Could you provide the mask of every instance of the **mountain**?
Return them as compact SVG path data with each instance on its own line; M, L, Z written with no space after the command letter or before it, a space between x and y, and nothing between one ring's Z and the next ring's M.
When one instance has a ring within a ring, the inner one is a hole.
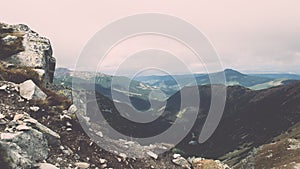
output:
M211 84L208 74L194 74L192 75L174 75L152 76L144 76L136 77L135 80L139 81L152 87L158 89L162 90L168 97L174 94L183 87L186 86L204 85ZM246 87L250 89L257 90L265 89L271 87L289 83L294 80L298 80L298 76L289 76L285 75L286 78L281 78L284 76L262 75L250 75L244 74L232 69L225 69L224 72L226 79L226 84L229 86L238 85ZM210 73L213 75L220 74L222 72ZM175 81L178 80L178 83ZM193 82L196 81L196 85L195 82Z
M230 161L230 165L232 166L239 162L250 153L252 149L271 142L277 136L288 131L289 128L300 121L300 82L296 82L288 85L279 86L257 91L252 90L239 86L232 86L227 88L227 98L223 116L215 132L209 140L202 144L192 145L188 143L198 137L207 115L210 105L210 86L199 86L201 100L199 109L201 110L191 132L177 147L182 150L183 150L189 155L193 155ZM166 109L171 113L166 116L170 119L178 114L178 103L180 103L180 93L178 92L169 99ZM188 87L181 89L188 91L192 94L195 87Z
M294 74L283 74L277 73L279 74L251 74L249 75L260 77L262 77L274 79L283 79L296 80L300 80L300 75Z
M68 86L72 86L73 82L78 84L82 83L89 84L93 85L94 84L98 85L107 90L112 90L117 91L125 94L147 99L152 89L151 87L138 81L132 80L124 76L112 76L101 73L97 73L85 71L76 72L65 68L57 68L56 70L54 83L58 84L62 83ZM107 92L103 92L99 91L101 93L107 96ZM129 92L128 90L126 87L129 87Z
M195 123L188 135L175 147L179 150L187 157L192 156L199 156L207 158L219 159L231 166L239 168L243 162L248 165L251 161L246 163L245 160L254 159L253 154L262 155L267 151L266 147L270 147L275 141L280 146L285 145L295 147L300 146L299 137L293 135L294 141L290 142L289 137L284 133L295 133L299 127L293 130L293 126L300 122L300 82L294 82L287 85L278 86L267 89L255 91L241 86L231 86L227 87L227 98L224 113L220 122L214 134L203 144L198 144L197 139L205 121L210 107L211 93L211 85L198 86L200 94L200 100L199 113ZM138 115L138 112L135 113L128 105L120 103L114 103L109 99L104 96L98 95L96 102L101 103L99 107L109 125L118 131L128 136L132 136L135 138L142 138L156 135L164 131L173 125L174 121L179 118L179 123L183 126L191 122L184 119L184 115L194 108L183 107L183 112L179 110L181 102L181 95L179 91L168 99L162 116L150 123L143 124L133 122L125 118ZM279 151L277 155L283 160L276 159L277 163L273 165L257 161L256 166L266 165L265 166L279 167L279 164L287 164L288 152ZM97 118L98 111L90 110L89 117L96 123L101 123L101 119ZM192 99L195 94L195 86L185 87L181 90L187 92ZM127 112L126 117L121 116L114 104L121 106L122 113ZM170 135L171 140L177 138L179 130ZM298 163L300 162L296 157L291 159ZM109 134L110 130L103 126ZM150 111L146 113L156 113ZM299 152L295 150L296 155Z
M142 83L138 81L132 80L124 76L112 76L100 73L96 73L85 71L77 72L64 68L57 68L54 77L54 84L77 88L79 87L86 90L95 90L99 93L111 99L116 101L121 102L128 104L133 104L137 109L142 110L147 110L150 106L150 101L155 102L166 99L163 95L155 94L151 93L154 89L148 85ZM126 85L129 85L127 90Z

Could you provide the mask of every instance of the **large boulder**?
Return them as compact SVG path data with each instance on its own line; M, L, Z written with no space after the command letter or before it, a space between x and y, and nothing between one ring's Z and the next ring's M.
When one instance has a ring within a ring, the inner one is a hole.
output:
M37 72L42 80L46 83L53 81L53 77L55 68L55 64L56 62L54 57L52 57L52 50L50 42L47 38L41 36L37 33L32 30L27 26L23 24L14 25L10 25L2 23L0 23L0 61L8 67L12 67L31 68Z
M48 155L48 146L47 141L44 137L42 133L34 129L28 129L30 130L20 132L12 133L1 133L0 146L0 168L11 168L15 169L30 168L38 161L42 161L46 159Z
M48 97L47 96L32 80L28 80L24 82L20 84L19 83L20 96L21 96L26 99L29 100L33 99L36 100L44 100Z

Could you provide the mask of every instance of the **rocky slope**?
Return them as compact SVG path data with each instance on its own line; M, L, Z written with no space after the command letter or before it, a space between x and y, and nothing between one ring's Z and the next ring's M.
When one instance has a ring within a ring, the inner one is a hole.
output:
M0 118L0 168L42 168L40 169L57 168L114 168L119 169L134 168L164 168L168 169L183 168L190 168L201 169L205 166L210 166L217 169L225 169L229 167L218 161L209 160L198 158L185 159L178 154L173 154L170 152L156 156L155 154L143 159L133 159L128 157L123 153L111 153L106 151L100 147L89 138L82 129L75 115L76 108L73 104L65 111L61 105L50 105L45 98L56 97L55 95L49 96L36 86L29 88L23 85L28 83L33 84L32 81L27 81L21 84L15 84L11 82L0 81L0 95L1 99L0 110L1 111ZM124 147L127 141L114 140L119 145ZM139 149L139 144L134 142L136 149Z
M215 132L209 140L203 144L189 144L198 137L210 106L210 86L199 86L201 100L200 107L201 111L196 123L191 132L177 147L181 149L190 155L196 155L211 158L217 158L221 160L225 160L226 163L233 166L251 153L253 148L257 148L265 144L271 143L273 139L279 135L288 131L288 129L300 121L300 82L296 82L288 85L284 85L263 90L257 91L250 90L243 87L237 86L229 87L227 91L227 98L224 113L219 125ZM167 108L171 112L177 112L179 93L169 99ZM182 90L194 90L191 86ZM285 154L281 154L283 158L287 158Z
M273 139L272 143L266 144L252 150L246 158L242 160L233 167L238 169L259 168L273 168L292 169L296 169L300 168L300 122L290 128L284 133Z

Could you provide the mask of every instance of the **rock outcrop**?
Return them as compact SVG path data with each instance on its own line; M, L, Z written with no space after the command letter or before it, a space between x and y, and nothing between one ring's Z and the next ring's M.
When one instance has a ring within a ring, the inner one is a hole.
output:
M53 81L53 77L54 73L56 60L52 55L52 50L50 42L47 38L41 36L37 33L32 30L27 26L23 24L14 25L10 25L2 23L0 23L0 61L8 68L12 67L25 68L32 68L37 72L44 83L48 83Z

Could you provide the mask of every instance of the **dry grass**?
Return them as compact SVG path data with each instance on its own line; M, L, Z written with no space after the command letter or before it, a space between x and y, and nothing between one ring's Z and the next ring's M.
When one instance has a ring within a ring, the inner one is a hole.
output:
M35 71L31 68L21 67L23 68L5 68L3 64L1 62L0 65L0 76L1 80L4 80L16 83L21 83L27 80L31 79L34 83L38 85L38 86L42 84L42 82L37 72Z
M3 59L4 59L10 56L18 53L22 51L24 51L24 47L22 43L23 39L24 33L20 32L12 32L12 30L8 29L1 29L0 27L0 39L1 39L9 35L17 37L13 44L7 45L3 43L0 40L0 58Z
M0 62L0 79L3 80L12 82L17 83L21 83L27 80L31 80L48 96L46 100L36 100L32 101L33 103L41 106L42 107L46 108L50 106L55 106L58 108L63 109L67 109L71 104L72 103L70 99L62 95L57 94L57 93L46 88L40 77L37 72L30 68L5 68Z

